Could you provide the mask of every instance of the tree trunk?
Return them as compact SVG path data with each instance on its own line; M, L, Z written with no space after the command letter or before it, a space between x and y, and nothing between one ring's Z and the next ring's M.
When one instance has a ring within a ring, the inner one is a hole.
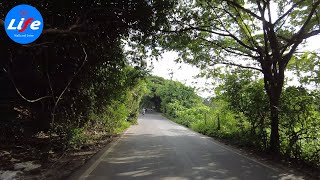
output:
M272 98L270 97L271 119L271 126L270 143L270 152L275 155L278 156L280 152L280 147L279 124L279 114L278 112L279 98Z
M277 157L280 153L280 145L279 124L279 105L280 97L281 95L284 82L284 66L283 64L279 64L275 59L272 63L268 63L264 64L263 69L264 79L264 83L265 89L269 98L270 111L271 121L271 130L270 139L269 150L273 155ZM273 61L268 61L271 62Z

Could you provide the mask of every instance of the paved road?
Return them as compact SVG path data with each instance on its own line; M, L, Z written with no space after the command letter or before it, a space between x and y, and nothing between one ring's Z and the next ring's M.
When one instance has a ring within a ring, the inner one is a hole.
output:
M139 119L139 124L131 127L119 140L110 145L106 152L84 171L83 171L80 179L93 180L120 179L118 180L135 179L175 179L179 180L190 179L223 179L234 180L238 179L253 180L276 179L304 179L300 177L295 177L290 173L283 173L273 168L258 161L240 154L239 151L233 149L216 142L210 138L198 134L186 128L169 121L159 114L147 114Z

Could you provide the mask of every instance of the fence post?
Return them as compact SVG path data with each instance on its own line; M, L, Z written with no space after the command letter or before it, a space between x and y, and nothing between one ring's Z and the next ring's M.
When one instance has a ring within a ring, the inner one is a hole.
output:
M207 113L205 112L204 116L205 114L205 125L207 125Z
M218 113L218 129L219 131L221 127L220 126L220 118Z

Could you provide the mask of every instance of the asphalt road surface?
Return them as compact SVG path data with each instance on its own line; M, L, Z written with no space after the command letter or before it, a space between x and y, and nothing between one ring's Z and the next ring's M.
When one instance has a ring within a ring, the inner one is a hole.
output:
M234 180L238 179L251 180L278 179L304 179L303 177L295 176L290 171L286 172L244 155L239 151L215 141L211 138L196 133L165 118L159 114L153 113L149 113L140 117L138 124L129 128L123 136L116 141L110 144L103 154L99 157L85 169L78 172L79 176L75 179L97 180L116 179L122 180L131 179L172 179L181 180L190 179L194 180L211 179L221 179Z

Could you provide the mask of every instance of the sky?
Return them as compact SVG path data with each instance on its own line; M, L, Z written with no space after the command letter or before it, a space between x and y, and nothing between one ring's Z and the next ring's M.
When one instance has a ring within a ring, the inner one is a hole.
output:
M201 90L204 89L211 81L204 78L196 78L195 76L199 74L201 70L196 67L189 64L183 63L176 63L174 60L178 58L178 53L176 52L166 52L162 54L162 58L161 58L157 61L153 60L152 62L154 67L151 74L156 75L162 77L166 79L171 79L172 77L172 80L178 81L186 85L193 87L195 87L197 91L197 94L203 97L209 97L213 93L209 91L205 91ZM152 66L151 65L151 62L149 59L148 65ZM173 72L172 76L171 72Z
M162 57L158 61L152 60L152 64L150 59L147 64L151 67L151 63L153 68L152 70L152 74L162 77L166 79L171 79L170 73L173 72L172 80L175 80L189 86L197 88L197 94L203 97L208 97L213 96L214 89L210 86L212 80L208 80L204 78L195 78L195 76L199 74L200 70L196 67L185 63L177 63L174 61L178 56L178 52L166 52L162 54ZM306 51L304 50L316 51L320 52L320 35L308 38L306 47L300 50ZM298 84L297 80L293 80L289 85L296 85ZM211 90L203 90L206 88Z

